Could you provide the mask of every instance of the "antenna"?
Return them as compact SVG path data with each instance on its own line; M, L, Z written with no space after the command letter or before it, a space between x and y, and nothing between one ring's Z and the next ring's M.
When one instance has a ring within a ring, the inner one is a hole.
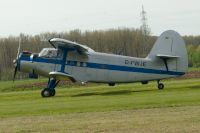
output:
M147 13L144 9L144 7L142 4L141 19L141 23L142 23L140 28L142 32L143 37L142 42L143 40L142 45L142 56L144 56L148 51L147 52L149 45L148 47L147 41L148 37L150 34L150 29L147 24Z
M147 19L146 15L147 15L146 11L144 10L144 6L142 5L141 19L142 25L141 24L141 29L144 35L147 35L148 34L148 30Z

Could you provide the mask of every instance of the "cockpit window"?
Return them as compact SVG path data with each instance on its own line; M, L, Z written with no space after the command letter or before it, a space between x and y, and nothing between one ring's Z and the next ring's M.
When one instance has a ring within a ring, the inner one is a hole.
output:
M39 57L52 58L61 58L63 54L62 55L62 51L57 49L51 48L45 48L39 53Z

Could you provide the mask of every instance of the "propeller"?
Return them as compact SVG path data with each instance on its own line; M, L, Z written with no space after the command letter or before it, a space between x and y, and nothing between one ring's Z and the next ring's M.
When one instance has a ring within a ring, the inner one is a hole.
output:
M16 59L13 60L13 63L15 67L14 72L13 79L13 83L15 80L15 79L17 72L19 65L18 67L18 62L21 48L21 38L20 36L19 41L18 51L17 54Z

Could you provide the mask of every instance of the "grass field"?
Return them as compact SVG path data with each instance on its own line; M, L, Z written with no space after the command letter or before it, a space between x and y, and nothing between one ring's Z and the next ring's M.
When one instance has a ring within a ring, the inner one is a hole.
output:
M163 81L165 84L165 90L157 90L156 83L155 81L147 85L135 84L123 84L112 87L106 85L90 86L84 87L58 88L56 96L51 98L41 98L39 89L34 90L18 89L21 91L15 91L17 90L16 86L23 84L29 84L33 82L36 84L37 80L17 81L13 86L13 82L0 82L0 132L12 133L13 132L70 132L200 132L200 79L192 79L188 80L171 80Z

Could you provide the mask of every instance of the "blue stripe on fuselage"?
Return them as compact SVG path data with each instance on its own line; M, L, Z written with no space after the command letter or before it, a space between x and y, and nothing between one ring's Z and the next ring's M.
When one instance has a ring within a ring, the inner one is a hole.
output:
M167 71L161 70L149 69L145 68L141 68L125 66L114 65L106 64L95 63L85 62L80 62L81 65L80 66L77 66L77 61L68 61L68 63L64 65L72 66L83 67L98 69L114 70L117 71L134 72L142 73L157 74L174 75L183 75L186 73L182 72ZM38 58L34 58L34 62L48 63L55 64L61 64L61 66L63 62L62 60L54 59L41 58L37 57ZM30 61L30 58L25 57L21 57L21 59L19 60L26 61ZM82 65L82 64L86 63L86 65Z
M159 70L152 69L142 68L133 67L123 66L111 65L105 64L89 63L88 62L87 67L92 68L101 69L105 69L119 71L133 72L144 73L156 74L160 74L175 75L183 75L186 73L180 72L167 71Z
M54 59L44 58L36 57L38 58L34 58L33 61L34 62L48 63L55 64L62 64L62 60ZM26 57L22 56L20 59L20 61L31 61L30 58L31 57Z

